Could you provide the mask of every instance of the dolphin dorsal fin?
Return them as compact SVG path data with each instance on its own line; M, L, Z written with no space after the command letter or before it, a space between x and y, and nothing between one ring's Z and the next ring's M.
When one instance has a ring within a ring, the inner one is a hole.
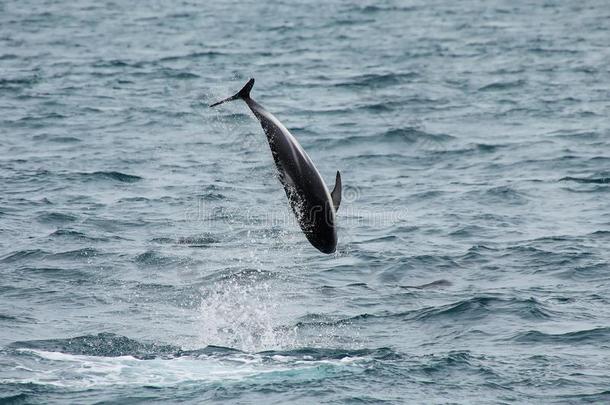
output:
M334 188L331 194L332 199L335 210L335 212L338 211L341 202L342 188L341 175L339 171L337 171L336 175L336 179Z

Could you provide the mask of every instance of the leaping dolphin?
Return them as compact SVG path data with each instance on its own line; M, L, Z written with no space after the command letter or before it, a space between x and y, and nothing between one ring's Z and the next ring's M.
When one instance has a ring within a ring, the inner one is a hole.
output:
M255 81L252 77L237 94L210 105L210 108L229 101L240 99L244 101L259 121L266 135L279 175L279 179L283 186L291 206L302 230L311 244L321 252L329 254L336 251L337 235L335 223L337 211L341 201L341 176L338 170L336 174L335 187L331 193L312 161L296 139L277 118L249 96Z

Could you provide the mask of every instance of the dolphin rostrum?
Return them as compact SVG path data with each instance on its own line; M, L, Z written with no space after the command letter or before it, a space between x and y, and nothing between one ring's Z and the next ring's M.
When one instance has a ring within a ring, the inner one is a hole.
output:
M211 105L211 107L230 101L240 99L246 103L260 123L266 135L279 175L279 179L283 186L291 206L302 230L311 244L320 251L328 254L336 251L337 235L335 223L337 210L341 201L341 176L338 170L336 174L335 186L331 194L312 161L296 139L277 118L250 97L250 92L254 84L254 79L250 79L242 89L234 95Z

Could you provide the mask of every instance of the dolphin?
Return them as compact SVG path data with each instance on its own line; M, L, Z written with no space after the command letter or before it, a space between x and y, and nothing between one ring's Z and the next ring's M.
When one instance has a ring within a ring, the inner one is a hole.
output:
M266 110L249 96L255 81L252 77L239 92L232 96L210 105L211 108L226 102L241 99L246 103L261 125L266 135L278 172L280 181L284 188L292 209L303 232L311 244L320 251L327 254L335 252L337 243L336 216L341 200L341 175L337 170L334 190L330 192L323 179L310 158L294 136L289 131L275 116Z

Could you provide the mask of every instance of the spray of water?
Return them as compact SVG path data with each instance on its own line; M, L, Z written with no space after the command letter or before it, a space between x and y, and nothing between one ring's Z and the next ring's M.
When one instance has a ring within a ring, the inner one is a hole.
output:
M204 291L204 297L199 312L200 335L203 344L231 347L250 352L294 347L296 343L296 330L281 327L282 321L282 296L277 288L277 280L267 279L270 274L259 270L250 270L237 273L215 283Z

